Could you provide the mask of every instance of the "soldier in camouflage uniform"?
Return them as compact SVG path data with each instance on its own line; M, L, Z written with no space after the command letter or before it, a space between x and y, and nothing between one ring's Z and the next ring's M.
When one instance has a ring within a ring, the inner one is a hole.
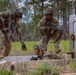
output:
M62 59L63 57L61 52L55 53L51 51L46 51L44 55L44 51L39 49L41 48L40 45L35 45L34 47L36 55L38 56L36 57L32 57L31 60L45 60L58 59Z
M11 25L14 25L14 30L16 31L18 38L18 39L21 43L22 45L22 49L23 51L27 50L26 45L25 47L24 41L21 30L21 25L20 20L22 17L22 11L21 13L19 9L17 9L13 12L15 13L11 13ZM12 29L12 28L11 27L11 29Z
M0 58L4 56L8 56L8 55L11 49L11 41L10 41L10 37L9 37L9 20L8 17L9 17L8 13L5 13L5 12L0 13ZM3 49L4 48L5 49L4 52L2 51ZM4 47L5 47L5 48Z
M45 12L45 16L43 17L42 18L39 22L37 26L40 31L42 35L42 39L40 41L40 45L39 43L40 47L40 50L43 50L45 54L45 51L47 51L47 45L50 39L55 40L58 38L59 34L60 33L56 32L54 34L54 30L52 30L50 31L49 28L50 27L54 24L57 25L57 28L60 29L59 23L56 17L54 17L52 11L48 10ZM54 44L55 52L58 53L56 52L60 51L59 44L59 40L57 40ZM42 31L45 30L44 35ZM50 33L49 35L48 29L50 32ZM44 28L47 27L47 29ZM41 28L44 27L43 29Z
M32 57L31 60L42 60L44 58L43 54L44 54L43 50L40 49L40 45L35 45L34 47L36 55L38 56L36 57Z
M13 12L15 13L8 12L4 12L0 13L0 36L1 34L0 39L0 57L7 56L8 56L9 53L11 49L11 38L10 37L11 33L10 35L11 30L11 26L12 24L16 26L15 27L19 37L19 39L21 42L22 46L22 50L26 50L26 46L25 45L22 37L21 30L20 18L22 18L22 13L18 11ZM2 51L4 47L5 47L4 53L3 51Z

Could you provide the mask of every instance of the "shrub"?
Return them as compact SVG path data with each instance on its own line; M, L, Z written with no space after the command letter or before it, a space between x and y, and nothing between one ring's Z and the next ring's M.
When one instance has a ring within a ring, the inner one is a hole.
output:
M37 68L34 72L31 72L33 73L29 75L59 75L59 70L61 70L57 67L53 67L52 69L52 66L45 63L46 64L43 64Z
M0 75L13 75L13 71L3 70L1 72L0 70Z

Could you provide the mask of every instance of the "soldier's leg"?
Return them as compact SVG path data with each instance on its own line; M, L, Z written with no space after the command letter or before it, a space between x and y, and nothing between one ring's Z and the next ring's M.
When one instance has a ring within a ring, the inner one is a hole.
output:
M19 34L20 42L22 46L22 50L25 51L27 50L26 46L24 42L23 35L22 37L21 32L19 32Z
M60 40L59 40L55 43L54 44L54 49L57 54L60 50L61 51L60 47L59 46Z
M6 33L5 40L5 45L4 56L8 56L10 52L11 48L11 40L9 36L9 33Z
M5 40L4 35L0 29L0 57L1 59L3 57L3 53L4 41Z
M61 39L57 40L54 44L54 49L56 53L57 53L61 52L61 50L59 46L60 40ZM59 33L57 32L55 32L52 37L52 38L54 41L59 37Z
M3 53L2 52L3 48L1 38L0 39L0 58L4 57L3 56Z
M3 58L3 51L2 53L3 49L2 46L1 48L0 46L0 58Z
M40 43L41 44L37 44L36 47L34 45L34 49L37 50L38 50L42 52L40 58L43 59L44 55L47 50L47 45L50 39L50 37L45 35L41 38ZM38 54L37 53L37 55L38 55Z
M16 26L17 24L16 28L18 36L19 39L22 46L22 50L25 51L27 50L26 45L24 43L24 39L22 35L20 23L17 22Z
M4 56L8 56L10 52L11 48L11 43L6 43L4 52Z
M43 52L47 51L47 45L50 39L50 37L46 35L44 35L40 41L40 44L39 45L41 50L45 51Z

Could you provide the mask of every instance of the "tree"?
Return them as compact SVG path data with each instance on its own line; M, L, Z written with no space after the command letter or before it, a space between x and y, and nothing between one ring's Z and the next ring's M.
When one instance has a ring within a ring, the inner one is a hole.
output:
M9 0L0 0L0 12L10 10L11 8L11 6L9 5L11 5Z
M66 35L65 35L67 33L67 20L66 7L66 0L62 0L62 8L63 18L63 22L64 34L65 32L64 36L64 39L66 39Z
M57 7L57 0L54 0L54 16L57 16L57 9L56 11Z
M28 0L26 0L26 41L28 41Z
M76 0L75 1L75 15L76 13Z
M55 15L58 19L59 21L59 12L60 4L60 0L54 0L54 17Z
M44 0L41 0L42 6L41 4L42 16L43 16L44 4Z

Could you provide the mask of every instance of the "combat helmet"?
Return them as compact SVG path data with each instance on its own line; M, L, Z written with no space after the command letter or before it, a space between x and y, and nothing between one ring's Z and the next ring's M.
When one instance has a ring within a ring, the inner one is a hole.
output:
M53 16L53 12L50 10L46 10L44 13L44 15L47 15L48 14Z
M34 49L36 50L40 50L39 45L34 45Z
M22 18L22 11L21 13L20 9L15 9L14 14L16 18Z

